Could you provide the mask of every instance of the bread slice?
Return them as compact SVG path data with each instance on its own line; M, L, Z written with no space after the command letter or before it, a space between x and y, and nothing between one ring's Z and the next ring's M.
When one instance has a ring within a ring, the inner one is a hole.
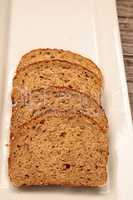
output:
M46 60L58 59L68 61L74 63L76 63L83 66L87 69L94 73L100 80L102 83L102 74L100 70L96 65L96 64L89 59L78 54L74 53L70 51L59 49L36 49L29 52L22 57L17 70L19 70L19 69L27 66L36 62Z
M47 111L46 113L37 118L31 120L30 123L27 123L15 129L11 133L10 145L9 166L9 175L12 183L17 186L27 185L57 185L80 186L84 186L97 187L101 186L106 183L107 177L106 167L107 163L108 155L108 141L107 134L102 131L99 127L95 121L79 112L75 114L69 111L65 112L55 111Z
M58 109L63 111L72 110L70 111L75 112L79 111L84 114L91 117L95 121L96 121L99 126L104 130L102 131L107 131L108 124L106 116L104 111L101 106L98 105L95 100L94 100L89 96L85 94L68 88L64 88L56 87L52 86L54 87L49 87L46 89L43 88L32 91L30 95L29 94L22 96L21 100L23 100L17 104L13 106L12 111L12 119L11 117L12 124L12 128L14 128L21 125L42 114L46 112L46 110L52 109L53 111Z
M68 87L87 94L91 96L100 104L101 89L101 85L99 79L95 76L96 75L83 67L79 65L65 61L55 60L50 60L46 61L47 60L39 62L29 65L28 67L24 68L17 72L15 78L14 76L13 85L13 92L12 96L15 103L20 100L21 93L26 93L28 90L28 93L36 89L43 88L41 87L47 88L47 87L52 85L60 87Z

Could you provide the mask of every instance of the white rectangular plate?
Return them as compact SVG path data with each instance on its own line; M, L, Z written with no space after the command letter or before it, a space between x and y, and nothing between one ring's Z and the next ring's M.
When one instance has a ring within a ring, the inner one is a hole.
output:
M0 199L13 200L28 200L43 199L66 200L70 199L83 200L122 200L133 199L132 187L133 173L133 133L131 117L128 98L126 81L121 49L118 26L115 0L33 0L11 0L0 0L0 76ZM92 59L100 66L104 76L104 87L103 102L109 121L110 148L109 175L109 180L106 187L102 189L77 188L49 187L33 187L26 189L16 189L9 182L7 169L8 147L9 129L11 105L10 98L12 77L21 55L32 49L39 48L59 48L68 49L75 52L80 53Z

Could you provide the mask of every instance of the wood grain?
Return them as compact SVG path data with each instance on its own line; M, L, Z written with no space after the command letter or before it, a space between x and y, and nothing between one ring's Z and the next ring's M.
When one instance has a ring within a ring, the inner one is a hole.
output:
M127 78L128 88L129 93L130 101L132 116L133 118L133 0L117 0L117 7L118 15L120 30L122 45L123 49L123 53L125 65L126 74Z

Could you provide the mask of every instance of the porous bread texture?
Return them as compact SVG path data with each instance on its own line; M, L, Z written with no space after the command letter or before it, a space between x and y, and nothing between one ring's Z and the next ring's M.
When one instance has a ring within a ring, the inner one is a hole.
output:
M44 114L37 118L31 120L30 123L26 123L11 132L10 143L9 171L9 175L11 180L14 185L18 186L27 185L58 185L81 186L99 187L106 183L107 177L107 173L106 169L108 154L108 141L107 134L102 131L99 127L96 122L92 119L84 115L79 112L75 114L69 111L65 112L61 112L59 111L48 111Z
M49 61L44 61L35 63L17 72L15 78L14 76L13 85L13 90L12 97L14 102L16 102L20 100L21 93L24 92L28 91L29 92L33 90L38 89L43 87L46 88L49 86L68 87L87 94L91 96L100 104L101 90L101 86L100 82L95 75L95 74L86 69L79 65L65 61L55 60L47 60Z
M52 49L46 48L48 49L36 49L29 52L23 56L22 57L18 66L17 69L18 70L26 67L30 64L32 64L39 61L48 60L58 59L68 61L72 63L75 63L80 65L84 67L94 73L99 79L102 84L102 74L100 70L93 61L88 58L85 57L76 53L67 50L57 49Z

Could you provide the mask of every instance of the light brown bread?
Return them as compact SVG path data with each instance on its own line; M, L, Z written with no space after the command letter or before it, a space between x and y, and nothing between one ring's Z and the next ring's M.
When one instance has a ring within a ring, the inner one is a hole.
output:
M39 62L32 64L29 66L18 71L15 76L13 82L13 92L12 97L14 102L20 101L21 92L22 93L30 92L32 91L43 87L46 88L49 86L66 87L71 88L89 95L93 98L100 104L101 90L101 84L99 80L95 75L95 74L91 72L85 68L77 64L71 63L66 61L54 60L47 60L49 61L44 60L46 61Z
M46 89L43 88L32 91L30 94L25 95L21 97L21 104L20 101L17 105L13 105L12 112L12 120L11 118L12 124L12 128L14 128L21 125L42 114L46 112L46 110L52 109L53 111L58 109L63 111L72 110L70 111L75 112L79 111L84 114L91 117L95 121L96 121L99 126L104 130L102 131L107 131L107 129L108 125L106 116L104 111L101 106L98 105L95 100L94 100L89 96L85 94L68 88L64 88L56 87L53 86Z
M18 70L24 67L26 67L30 64L32 64L39 61L47 60L58 59L67 61L81 65L95 74L99 79L102 83L102 74L100 70L96 65L94 62L87 58L80 55L67 50L57 49L36 49L29 52L22 57L17 69Z
M107 134L102 131L99 127L95 121L79 112L77 113L54 111L47 111L46 113L37 118L31 120L31 122L23 125L17 128L11 132L10 144L9 171L9 175L11 180L13 184L17 186L27 185L58 185L81 186L99 187L106 183L107 177L107 173L106 169L108 154L108 141Z

